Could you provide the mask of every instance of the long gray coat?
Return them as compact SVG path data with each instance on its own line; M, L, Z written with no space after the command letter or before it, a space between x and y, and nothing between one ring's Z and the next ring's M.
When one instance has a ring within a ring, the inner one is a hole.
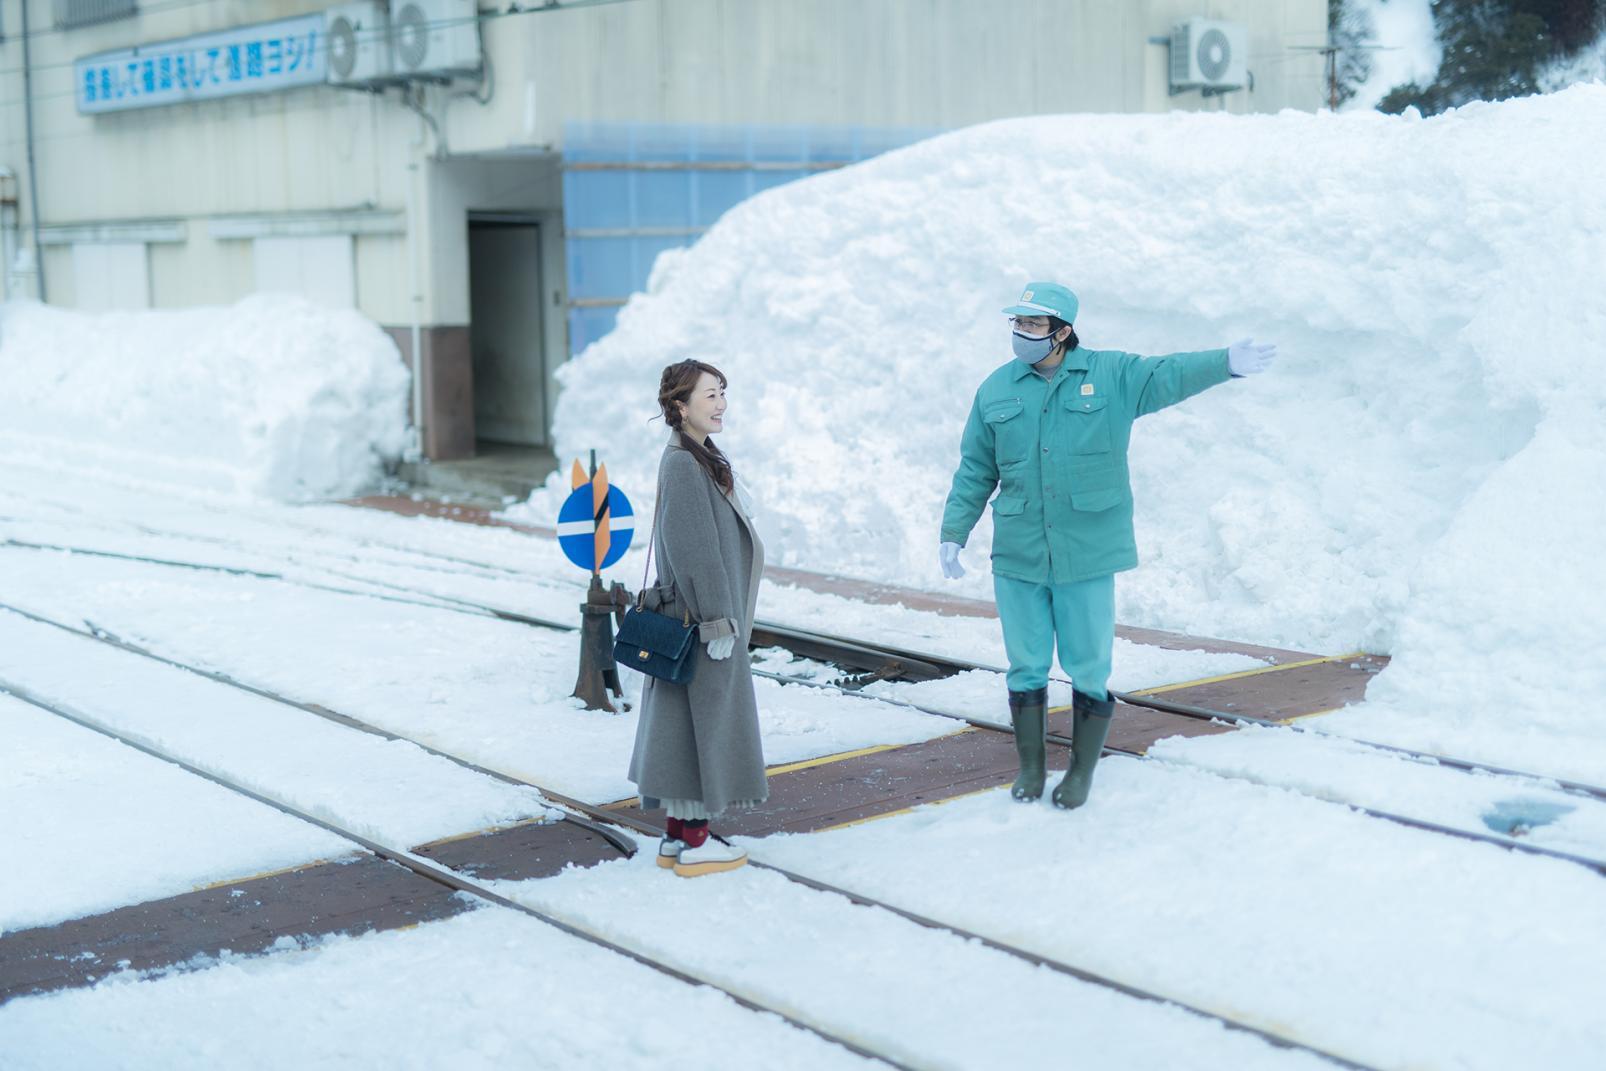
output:
M733 806L763 802L768 793L748 650L764 558L762 544L738 498L725 495L675 434L662 455L659 471L657 525L653 540L657 576L644 601L647 607L679 618L685 610L700 627L692 679L684 686L647 677L628 777L638 786L645 810L660 806L662 801L699 802L708 817ZM733 656L720 662L708 658L705 644L711 639L735 634Z

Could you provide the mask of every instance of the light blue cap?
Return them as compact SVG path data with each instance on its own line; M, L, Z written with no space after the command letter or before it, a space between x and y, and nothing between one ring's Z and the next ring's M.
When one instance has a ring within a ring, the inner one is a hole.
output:
M1078 298L1069 288L1050 282L1029 282L1024 289L1018 303L1002 310L1006 314L1014 316L1054 316L1067 323L1074 323L1079 307Z

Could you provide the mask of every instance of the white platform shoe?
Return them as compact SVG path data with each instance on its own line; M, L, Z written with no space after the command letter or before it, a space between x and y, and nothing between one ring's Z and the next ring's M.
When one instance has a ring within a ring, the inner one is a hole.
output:
M727 844L710 836L708 840L698 847L683 846L679 852L677 861L672 864L676 874L682 877L692 877L737 869L747 863L747 854L744 849ZM663 866L663 854L659 855L659 864Z
M665 835L658 843L656 862L658 867L666 869L673 869L678 861L685 846L684 842Z

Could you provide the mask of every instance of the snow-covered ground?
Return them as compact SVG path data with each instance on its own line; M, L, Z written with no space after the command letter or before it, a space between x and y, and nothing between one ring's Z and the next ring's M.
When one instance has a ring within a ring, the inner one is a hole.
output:
M572 365L559 419L562 451L597 446L640 510L661 432L644 424L661 363L697 354L732 374L730 450L759 497L765 541L783 564L984 596L986 525L965 554L973 576L945 586L934 570L935 525L971 388L1005 353L1000 307L1028 276L1062 276L1082 294L1086 342L1154 353L1257 333L1283 345L1271 374L1219 388L1140 425L1132 453L1144 566L1119 582L1121 620L1331 653L1366 648L1394 656L1362 704L1303 724L1606 784L1606 727L1588 700L1606 690L1606 569L1595 550L1606 516L1606 384L1598 374L1606 301L1598 282L1606 209L1594 190L1606 86L1420 120L1364 116L1047 117L968 130L755 197L689 250L669 256L613 334ZM10 307L0 320L0 372L22 389L0 398L0 604L0 678L305 810L402 845L546 814L543 798L429 754L419 743L597 803L622 797L635 716L587 713L571 697L577 636L499 619L486 607L573 621L584 579L546 538L329 505L282 503L352 489L398 449L404 388L392 348L363 324L266 302L234 309L103 318ZM992 792L840 830L751 841L752 854L1035 952L1379 1066L1583 1068L1598 1063L1606 885L1594 870L1365 818L1357 804L1606 860L1606 806L1534 781L1458 773L1314 735L1271 729L1160 743L1147 760L1107 759L1089 807L1070 816ZM494 907L407 931L322 942L0 1005L0 1066L648 1066L854 1063L810 1037ZM1304 1067L1310 1058L753 871L683 883L640 858L499 888L920 1066ZM343 842L14 699L0 698L0 929L34 926L344 852ZM772 764L942 736L956 724L907 704L1003 720L1001 680L985 669L933 685L876 685L862 698L760 681L761 728ZM766 584L760 615L1001 665L997 625ZM1130 690L1254 667L1252 658L1117 644L1114 685ZM92 630L415 740L389 741L73 633ZM216 340L220 322L302 325L285 351ZM550 525L556 486L515 512ZM639 579L639 547L607 579Z
M1606 203L1597 190L1606 162L1606 84L1419 119L1372 113L1043 117L990 123L929 140L858 166L768 191L731 211L695 246L660 258L649 289L622 310L618 328L565 367L556 425L561 456L596 447L643 511L663 433L652 417L660 368L690 355L709 360L731 377L724 446L753 487L774 555L784 564L937 588L936 526L957 458L958 435L977 382L1010 355L1002 308L1029 278L1059 278L1080 293L1083 343L1150 354L1219 345L1251 333L1282 347L1270 373L1220 386L1137 425L1131 456L1141 568L1117 580L1119 621L1331 653L1361 649L1395 656L1363 708L1328 719L1334 729L1606 782L1606 724L1581 697L1606 693L1606 560L1598 552L1606 501L1606 378L1599 374L1606 319ZM972 574L950 590L988 597L986 518L965 553ZM557 476L514 515L549 518L565 488Z
M841 831L752 841L753 854L1075 965L1365 1061L1503 1067L1516 1037L1545 1033L1549 1066L1580 1066L1602 1040L1576 1002L1599 955L1600 878L1586 870L1359 818L1345 804L1362 803L1481 831L1503 802L1554 803L1542 786L1451 773L1334 743L1271 731L1161 744L1153 761L1106 760L1088 820L1010 802L1002 790ZM582 579L544 541L497 530L334 507L287 507L175 497L17 465L0 474L0 540L59 544L281 575L280 579L0 544L0 602L317 703L535 782L598 801L621 797L633 716L584 713L567 697L576 660L574 637L476 614L456 598L556 615L577 602ZM706 1015L736 1045L790 1059L826 1060L814 1040L629 967L594 968L595 953L494 908L412 931L283 947L266 958L229 958L142 980L115 974L92 989L15 1000L0 1008L0 1064L23 1067L60 1065L201 1066L225 1052L267 1065L337 1066L359 1051L404 1066L436 1065L450 1053L469 1065L673 1064L681 1043L645 1027L582 1037L570 1022L624 986L654 995L652 1015ZM499 889L921 1067L985 1067L1061 1053L1069 1024L1090 1067L1308 1067L1314 1062L1173 1008L1137 1001L755 872L691 883L660 872L643 856ZM0 676L298 806L403 845L544 812L539 797L426 755L0 610ZM6 767L0 801L24 820L0 828L0 853L20 864L0 890L0 926L34 925L342 852L341 842L206 784L17 702L0 707L21 762ZM767 757L778 762L946 734L954 724L895 704L759 682ZM881 621L892 638L985 660L997 656L990 622L836 603L808 591L766 588L764 597L802 623L855 629ZM1116 680L1130 689L1240 668L1250 659L1121 645ZM875 686L883 698L1001 719L998 678L981 670L948 683ZM1531 834L1536 843L1606 858L1602 809L1575 799L1573 810ZM1494 978L1544 979L1548 996L1513 1002L1465 1038L1448 1024L1493 999ZM1498 904L1541 904L1544 922L1502 925ZM306 1024L292 1040L268 1038L262 1008ZM512 1014L512 993L537 995L535 1015ZM108 818L104 800L133 793L139 802Z
M779 1068L871 1068L876 1066L774 1018L749 1013L713 989L693 988L510 911L482 910L406 931L333 938L302 950L288 940L286 950L270 957L227 960L202 972L177 974L158 981L114 980L90 989L0 1005L0 1054L7 1071L112 1068L139 1071L215 1068L423 1069L691 1067L746 1069L761 1052L764 1066Z

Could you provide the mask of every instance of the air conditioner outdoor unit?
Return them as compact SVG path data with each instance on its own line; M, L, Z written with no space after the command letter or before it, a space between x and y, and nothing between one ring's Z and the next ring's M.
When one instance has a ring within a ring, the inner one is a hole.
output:
M390 79L392 71L389 19L385 4L376 0L340 4L325 11L325 38L327 49L327 81L337 85L367 85Z
M479 71L482 64L476 0L393 0L391 7L391 40L394 72L397 77L469 75Z
M1172 94L1196 88L1209 95L1243 88L1248 82L1247 62L1248 48L1248 29L1241 24L1196 17L1175 26L1170 37L1170 86Z

